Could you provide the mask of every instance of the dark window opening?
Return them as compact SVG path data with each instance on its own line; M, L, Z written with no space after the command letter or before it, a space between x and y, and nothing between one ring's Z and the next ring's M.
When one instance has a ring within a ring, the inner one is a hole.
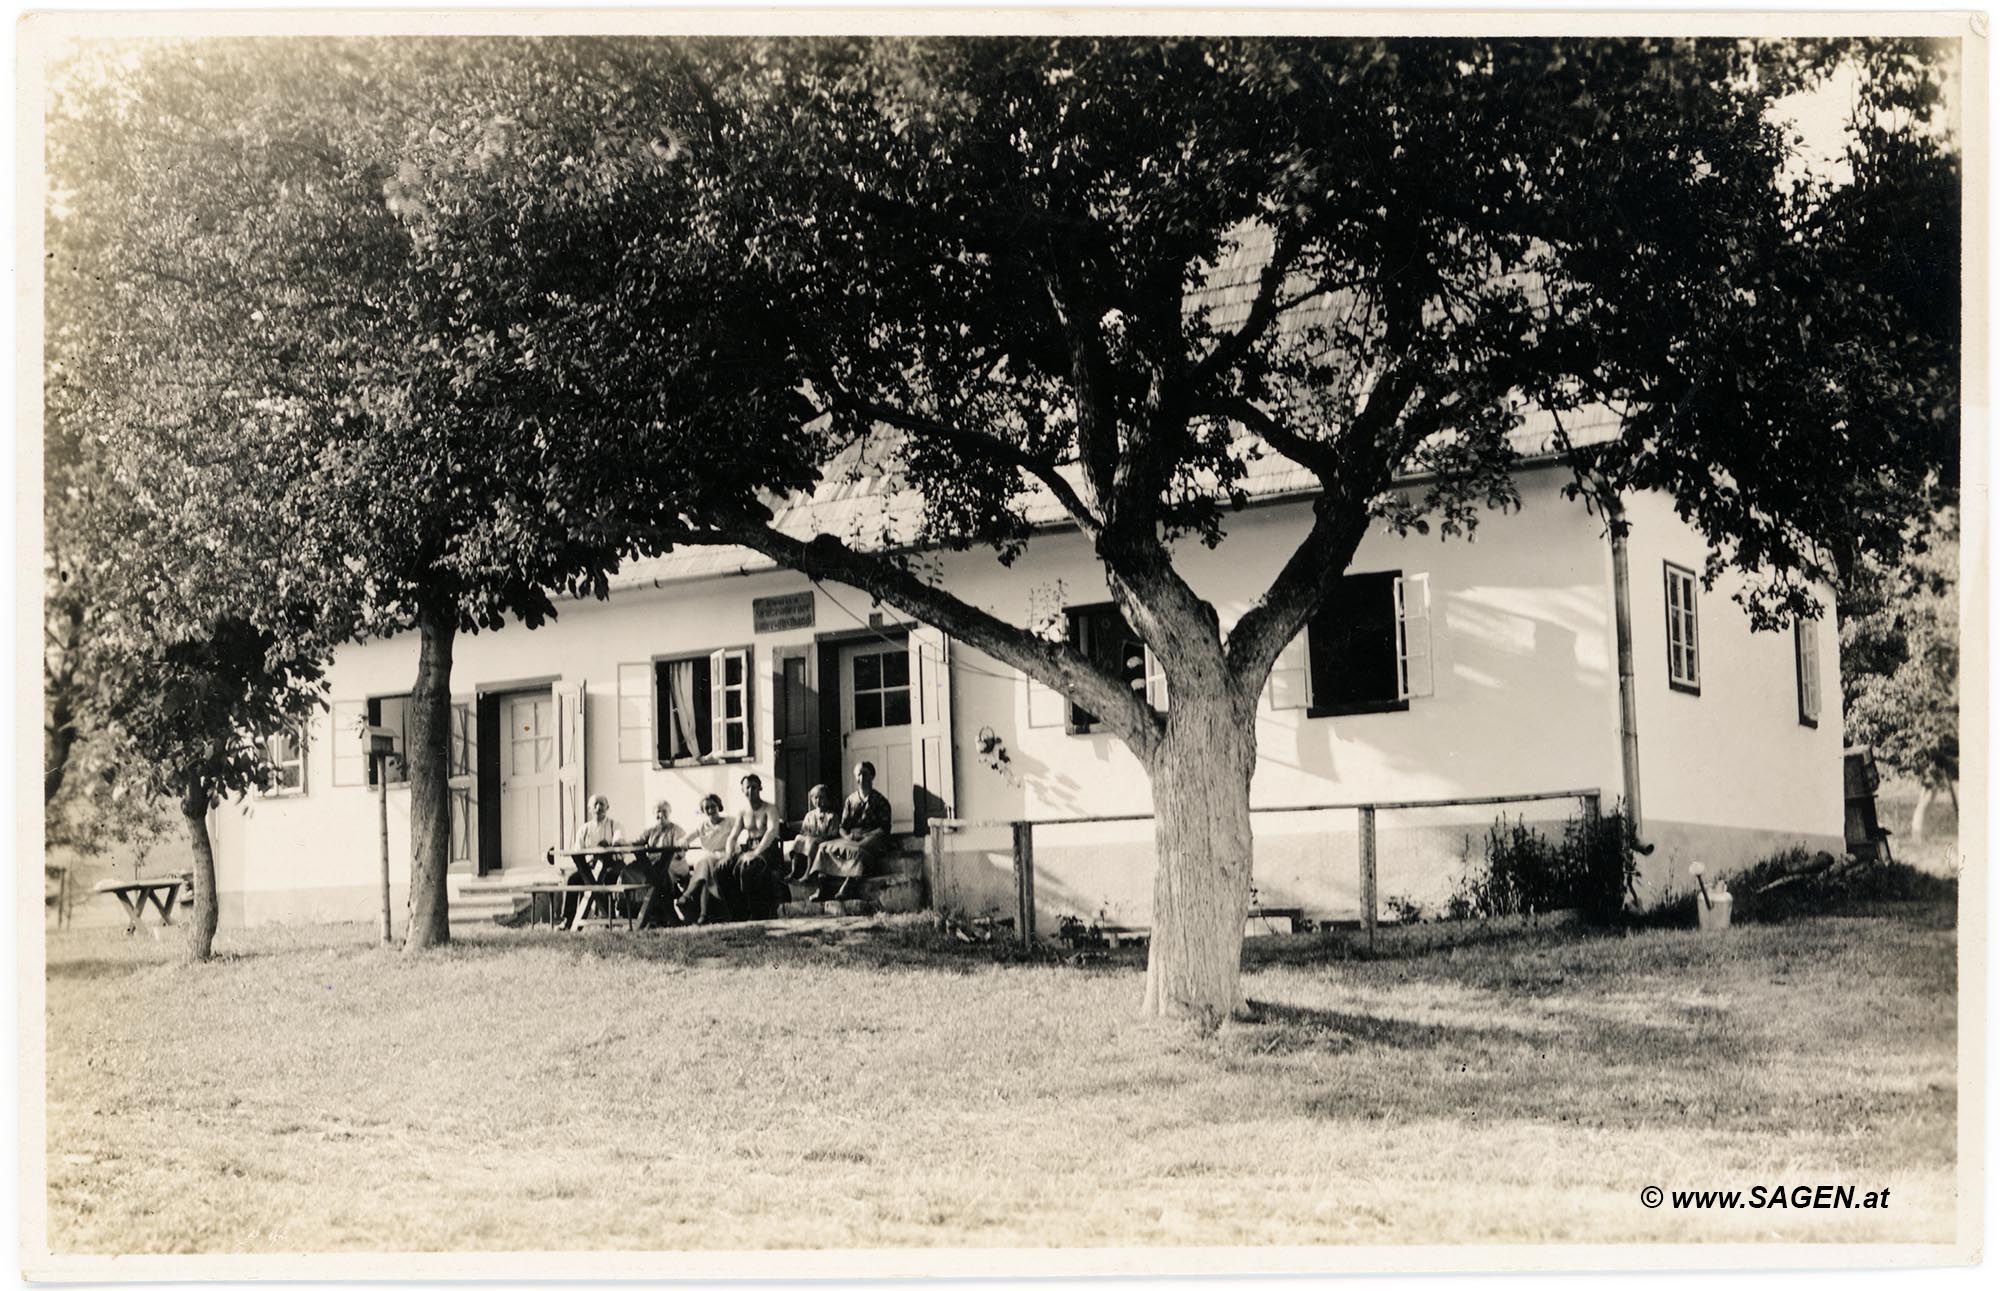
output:
M1330 592L1308 624L1310 716L1328 716L1405 710L1409 707L1400 681L1396 600L1397 571L1345 576Z

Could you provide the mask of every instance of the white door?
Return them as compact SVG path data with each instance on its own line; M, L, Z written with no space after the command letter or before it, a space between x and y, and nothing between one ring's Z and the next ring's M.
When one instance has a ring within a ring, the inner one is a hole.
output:
M854 768L862 761L872 762L876 769L875 788L886 796L892 807L892 831L902 834L914 829L912 782L912 700L908 645L873 641L842 647L841 658L842 767L840 797L854 791Z
M503 867L542 867L546 850L557 843L556 718L552 694L545 691L506 696L501 702L502 745L501 752L501 850Z

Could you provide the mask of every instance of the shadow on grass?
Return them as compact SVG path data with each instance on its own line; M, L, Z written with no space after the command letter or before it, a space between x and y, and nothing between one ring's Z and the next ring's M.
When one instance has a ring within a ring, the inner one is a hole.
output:
M1466 1026L1408 1020L1373 1014L1295 1006L1252 998L1235 1019L1242 1042L1259 1053L1288 1052L1324 1048L1388 1048L1402 1050L1454 1049L1469 1041L1527 1043L1533 1038L1530 1032L1499 1025Z

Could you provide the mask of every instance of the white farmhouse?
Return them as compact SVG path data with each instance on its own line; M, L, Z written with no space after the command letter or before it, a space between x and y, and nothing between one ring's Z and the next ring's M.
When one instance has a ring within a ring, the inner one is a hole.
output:
M1728 577L1701 587L1706 545L1659 495L1625 498L1630 536L1618 554L1601 515L1562 494L1571 473L1551 450L1546 417L1518 431L1520 510L1486 515L1473 541L1370 534L1330 609L1280 660L1258 717L1256 900L1323 919L1357 914L1357 807L1482 797L1520 802L1390 807L1375 813L1381 902L1437 908L1500 815L1557 821L1595 794L1602 809L1637 800L1646 892L1687 885L1692 860L1722 872L1793 844L1840 851L1843 818L1837 636L1832 614L1785 632L1752 633ZM453 660L454 905L491 913L480 890L550 877L544 853L573 830L586 795L604 793L629 832L644 828L661 798L685 824L709 791L735 807L740 776L754 770L793 821L811 784L846 785L857 760L873 760L904 832L957 818L931 877L931 901L972 914L1012 912L1016 896L1004 822L1033 820L1038 927L1052 930L1059 915L1140 927L1150 920L1152 853L1147 780L1133 756L1052 691L839 585L818 586L747 551L705 548L627 566L604 601L564 602L557 622L459 638ZM219 808L214 832L224 921L369 919L379 902L378 798L356 729L365 722L400 731L418 654L414 634L342 649L330 670L332 706L286 745L286 789ZM1125 670L1156 704L1171 702L1113 610L1088 544L1050 507L1024 555L1009 569L979 551L925 557L956 594L1011 622L1063 625L1081 647ZM1273 461L1248 479L1253 498L1215 550L1185 543L1178 565L1228 624L1268 582L1308 525L1307 477ZM903 507L890 480L836 483L784 513L787 529L894 539ZM392 782L387 803L395 883L407 881L408 793ZM1629 676L1620 677L1620 608L1628 622ZM1576 442L1608 429L1570 425Z

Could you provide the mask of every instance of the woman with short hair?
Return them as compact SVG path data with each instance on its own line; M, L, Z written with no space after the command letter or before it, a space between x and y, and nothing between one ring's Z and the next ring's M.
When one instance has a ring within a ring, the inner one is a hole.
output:
M716 921L710 916L719 912L726 916L726 907L720 905L713 890L717 868L729 857L731 839L736 827L736 820L723 814L723 801L712 792L699 801L703 818L688 837L691 848L688 854L689 875L685 888L673 908L683 922L704 923Z

